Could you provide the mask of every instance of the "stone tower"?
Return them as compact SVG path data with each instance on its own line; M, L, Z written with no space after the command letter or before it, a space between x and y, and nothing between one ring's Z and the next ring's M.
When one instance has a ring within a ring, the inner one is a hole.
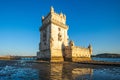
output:
M66 16L63 14L62 13L58 14L55 11L54 13L54 9L52 6L48 15L44 17L43 15L42 18L42 26L40 28L40 37L39 52L37 54L38 57L42 59L47 59L51 61L52 62L64 61L63 56L64 56L63 51L65 46L68 46L68 37L67 33L68 27L66 24Z

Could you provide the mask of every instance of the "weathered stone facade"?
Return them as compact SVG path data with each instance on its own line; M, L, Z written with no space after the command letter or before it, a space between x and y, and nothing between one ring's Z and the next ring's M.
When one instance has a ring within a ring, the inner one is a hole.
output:
M67 58L72 60L73 61L74 61L78 58L85 57L90 58L90 56L92 52L92 47L90 46L87 48L83 48L75 46L74 47L74 43L70 41L70 44L68 44L69 40L69 38L67 34L68 26L66 24L66 16L63 14L62 13L58 14L55 11L54 13L54 9L55 8L51 7L50 12L45 18L43 15L42 20L42 26L40 28L40 37L39 52L37 54L38 58L42 59L46 59L52 62L57 62L67 60ZM73 59L74 58L76 59Z
M75 46L73 41L70 41L69 46L66 46L65 48L65 52L64 50L65 54L65 58L66 60L70 60L74 62L82 61L91 60L92 48L90 44L88 47L89 48L86 48Z

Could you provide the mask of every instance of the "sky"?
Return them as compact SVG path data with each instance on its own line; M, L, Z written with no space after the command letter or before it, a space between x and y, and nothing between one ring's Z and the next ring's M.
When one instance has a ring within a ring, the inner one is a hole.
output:
M69 37L69 39L74 41L76 46L88 47L89 44L91 44L93 48L93 54L106 53L106 52L113 53L119 53L120 55L120 4L120 0L0 0L0 55L30 55L34 56L39 49L40 35L39 29L41 25L41 18L42 16L46 16L49 12L50 11L50 7L53 6L55 11L55 12L59 13L61 12L66 15L67 21L66 23L69 27L68 33Z

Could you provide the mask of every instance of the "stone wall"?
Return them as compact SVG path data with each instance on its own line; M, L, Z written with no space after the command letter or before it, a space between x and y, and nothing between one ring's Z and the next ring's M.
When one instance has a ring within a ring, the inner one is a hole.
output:
M63 13L57 14L57 13L53 11L55 10L51 7L50 13L45 17L43 15L42 20L42 25L40 29L40 42L39 46L40 46L39 48L40 52L38 52L38 56L41 58L49 58L51 62L62 61L64 61L63 56L63 51L62 51L65 45L66 47L68 44L68 37L67 33L68 27L66 24L66 16L62 14Z
M89 48L85 48L74 46L71 47L72 51L72 57L86 57L90 58L91 55L90 52Z
M37 54L38 57L42 59L48 59L52 62L60 62L66 60L77 61L90 59L90 58L92 51L92 47L90 46L87 47L89 48L85 48L74 46L74 42L70 41L70 44L68 44L68 42L69 38L67 33L68 29L68 27L66 23L66 17L65 15L61 13L59 14L55 12L54 13L54 9L52 6L48 15L44 17L43 15L42 20L42 26L40 28L40 35L39 52Z
M51 49L51 62L63 62L64 61L62 51L62 49Z
M65 45L66 47L68 44L68 38L67 33L67 29L64 28L59 26L59 25L52 23L51 24L51 34L50 32L51 38L50 46L51 54L51 62L55 62L64 61L63 56L63 51L62 51Z
M72 45L68 45L70 46L66 46L64 51L65 55L65 60L70 60L74 62L85 61L91 60L91 50L92 52L91 48L87 47L89 48L85 48Z

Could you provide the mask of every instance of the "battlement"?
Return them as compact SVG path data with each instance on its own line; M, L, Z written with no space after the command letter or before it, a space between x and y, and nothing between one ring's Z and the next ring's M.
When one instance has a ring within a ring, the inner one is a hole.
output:
M66 23L66 15L62 13L59 14L55 12L53 7L51 7L50 12L47 16L42 16L42 24L46 24L50 22L51 21L56 21L65 25Z
M40 39L39 50L40 50L37 54L39 58L45 60L43 59L47 60L46 59L52 62L56 62L69 61L77 62L78 60L78 62L84 59L85 60L90 60L90 59L92 52L92 47L90 44L87 48L75 46L74 42L72 41L69 42L69 45L68 43L68 39L69 41L67 32L68 30L68 26L66 24L66 16L62 13L59 14L55 12L53 6L52 8L51 6L50 11L47 16L42 16L42 24L40 28Z
M65 53L64 51L65 55L66 59L67 59L71 60L71 58L73 62L76 61L74 62L78 61L85 60L87 61L88 59L89 61L92 53L92 47L90 44L87 48L76 46L75 45L73 41L70 41L69 44L69 46L65 46L65 51L64 49Z

